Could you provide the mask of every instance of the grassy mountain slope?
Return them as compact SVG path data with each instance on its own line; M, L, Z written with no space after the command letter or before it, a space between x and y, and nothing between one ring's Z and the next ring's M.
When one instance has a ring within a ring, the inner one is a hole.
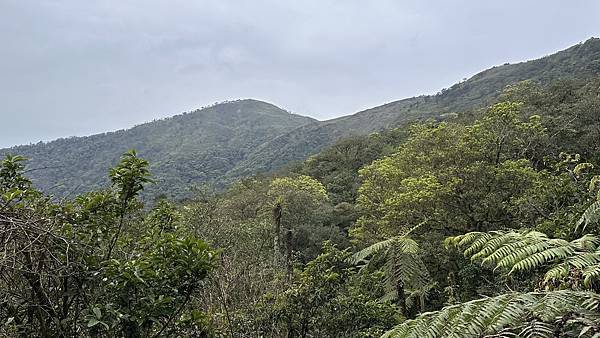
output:
M20 154L30 158L29 167L34 169L30 174L37 186L60 196L86 191L107 184L107 169L116 163L120 154L134 147L141 156L149 160L157 184L149 186L149 196L164 193L178 197L188 196L190 186L207 182L214 182L260 145L299 126L315 121L307 117L291 114L271 104L254 100L240 100L225 103L165 119L143 124L130 129L84 137L76 137L0 150L0 154L5 153Z
M486 106L493 102L507 85L524 80L531 80L544 85L563 78L578 78L591 77L600 75L600 38L591 38L585 42L548 56L538 59L520 63L497 66L479 73L467 80L442 91L436 95L415 97L389 103L350 115L319 123L304 125L263 145L245 159L237 164L227 175L233 178L243 176L256 171L268 171L279 167L291 161L304 159L309 155L317 152L341 138L353 135L364 135L402 125L412 121L438 117L449 112L466 111Z

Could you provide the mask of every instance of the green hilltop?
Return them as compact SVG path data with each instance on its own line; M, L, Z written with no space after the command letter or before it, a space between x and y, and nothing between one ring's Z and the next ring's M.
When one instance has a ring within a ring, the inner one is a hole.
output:
M284 133L304 124L314 122L311 118L292 114L271 104L255 100L240 100L224 103L168 118L139 125L130 129L89 136L60 139L50 142L21 146L0 150L0 153L11 153L23 155L30 159L29 167L35 169L29 173L36 185L59 196L73 195L106 185L106 171L118 161L119 155L129 149L136 149L139 154L149 159L156 184L150 186L147 193L154 196L166 191L173 197L181 198L190 195L189 187L210 182L215 182L260 145Z

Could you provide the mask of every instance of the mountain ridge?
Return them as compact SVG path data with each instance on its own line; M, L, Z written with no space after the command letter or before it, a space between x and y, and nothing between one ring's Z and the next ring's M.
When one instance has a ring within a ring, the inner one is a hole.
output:
M286 163L303 159L307 153L316 153L337 140L354 135L363 135L396 127L414 121L436 118L451 112L466 111L487 106L495 101L506 86L520 81L529 80L545 84L564 78L570 78L576 76L600 76L600 39L593 37L585 41L557 52L537 59L491 67L434 95L423 95L394 101L348 115L325 121L311 128L303 126L289 132L288 139L300 141L295 144L287 144L284 152L277 140L273 140L274 144L262 147L259 152L255 152L228 173L230 179L249 174L247 169L250 165L264 171L270 171ZM312 145L303 140L324 138L324 142ZM268 156L275 153L279 156Z
M194 185L210 181L223 174L238 161L254 148L266 142L267 140L303 124L316 121L311 118L290 113L269 103L252 99L246 99L226 102L190 112L116 131L88 136L58 139L50 142L18 146L0 150L0 155L9 153L20 154L30 158L30 167L44 169L31 171L31 178L37 185L58 195L70 194L73 189L79 192L107 184L106 173L108 168L118 161L118 156L126 150L135 148L141 156L146 157L152 164L152 170L157 176L158 185L149 188L151 195L155 195L168 186L175 186L177 191L174 195L188 196L183 185ZM74 176L67 168L76 168ZM53 187L62 182L65 188ZM80 190L77 186L86 187Z
M34 183L61 196L80 186L90 189L106 184L106 170L118 160L119 154L131 148L138 148L138 152L152 162L159 184L149 189L152 196L168 191L174 196L189 197L189 186L210 183L223 186L241 177L274 170L294 161L302 160L341 139L355 135L362 135L402 126L415 121L438 118L447 113L478 109L493 103L507 85L526 80L547 84L564 78L600 76L600 39L592 38L553 54L536 59L489 68L434 95L423 95L390 102L349 115L323 121L291 113L267 102L251 99L228 101L200 109L113 132L54 140L50 142L0 149L0 155L10 152L24 155L31 158L31 167L52 168L62 165L75 170L46 169L32 172ZM61 182L70 189L50 189Z

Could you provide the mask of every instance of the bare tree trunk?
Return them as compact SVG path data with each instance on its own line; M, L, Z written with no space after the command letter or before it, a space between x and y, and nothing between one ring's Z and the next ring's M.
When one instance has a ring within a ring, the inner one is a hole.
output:
M405 297L406 298L404 290L404 285L402 281L398 281L396 284L397 298L397 303L400 311L403 316L407 316L406 301Z
M279 265L281 260L280 257L280 235L281 229L282 209L281 204L277 203L273 210L274 232L274 265L277 266Z
M286 247L286 272L287 272L286 276L286 280L291 283L293 270L292 260L293 262L292 251L292 230L291 225L288 224L286 231L285 243Z

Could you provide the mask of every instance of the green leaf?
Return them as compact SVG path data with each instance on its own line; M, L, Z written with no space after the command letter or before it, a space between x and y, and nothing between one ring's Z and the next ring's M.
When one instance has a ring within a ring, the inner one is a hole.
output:
M93 310L92 310L97 319L100 319L102 316L101 311L98 307L94 307Z
M87 326L88 327L92 327L96 326L96 325L101 323L98 319L94 318L92 318L88 321Z

